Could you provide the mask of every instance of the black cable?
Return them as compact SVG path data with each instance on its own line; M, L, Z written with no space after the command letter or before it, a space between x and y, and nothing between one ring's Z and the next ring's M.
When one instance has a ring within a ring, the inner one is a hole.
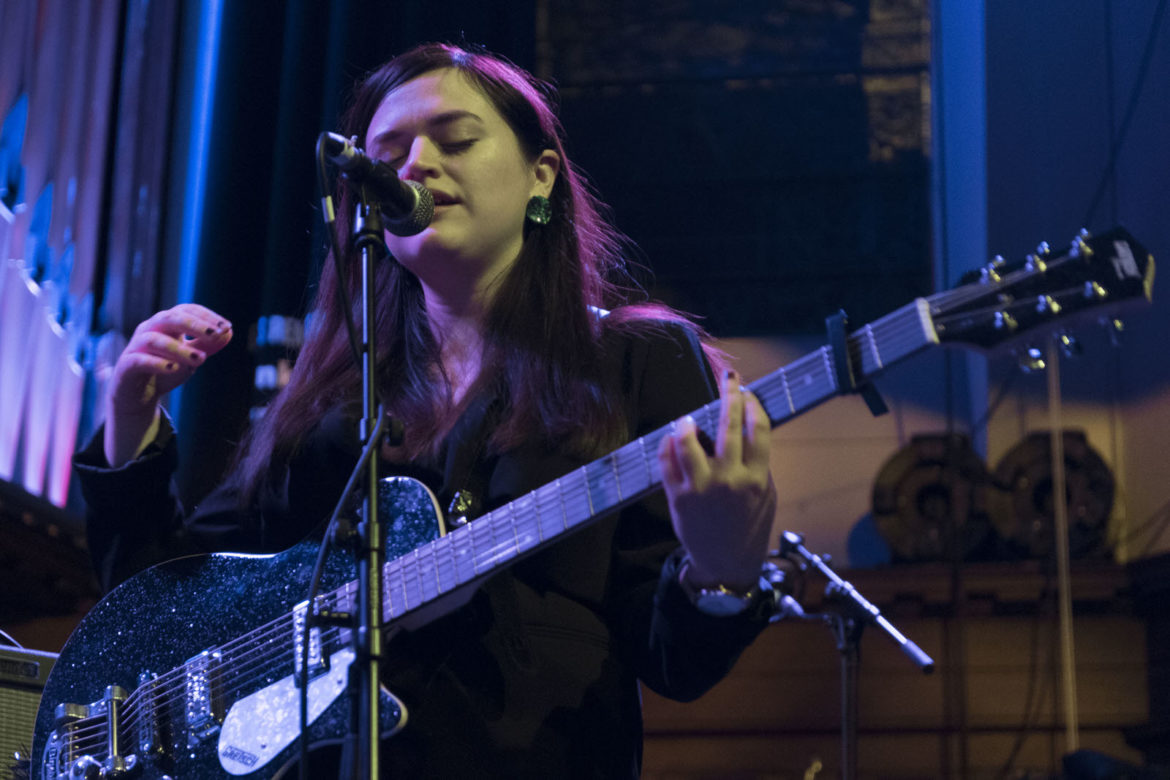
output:
M361 353L354 325L351 318L351 303L348 296L346 275L338 236L335 225L335 213L329 186L322 134L318 139L316 147L317 175L322 199L324 224L331 243L331 253L335 266L338 279L337 292L340 307L344 317L348 341L355 366L360 370L363 364Z
M311 632L314 627L314 602L320 589L327 552L332 542L332 535L347 504L347 499L357 485L359 477L364 476L369 458L375 457L375 451L382 439L387 418L383 408L379 407L377 421L374 428L328 521L311 577L305 613L304 628L299 639L301 646L301 668L298 673L300 688L300 726L299 745L301 760L299 768L301 780L308 780L308 729L309 649Z
M1154 49L1154 44L1161 26L1161 18L1166 5L1166 0L1159 0L1150 28L1143 52L1138 74L1131 92L1125 115L1116 137L1113 141L1107 165L1084 219L1081 224L1086 227L1090 225L1106 188L1113 179L1120 149L1125 140L1131 121L1135 113L1138 100L1148 72Z

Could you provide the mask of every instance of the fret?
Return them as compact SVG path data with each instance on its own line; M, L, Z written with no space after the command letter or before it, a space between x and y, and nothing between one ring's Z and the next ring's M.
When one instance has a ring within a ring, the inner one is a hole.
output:
M618 450L618 457L623 464L620 471L625 474L626 496L630 497L642 493L652 485L644 455L643 439L639 438Z
M833 391L839 390L836 382L835 361L831 347L826 346L819 350L822 361L821 360L825 378L830 378L831 384L830 390Z
M561 495L564 525L565 531L593 515L589 506L583 478L584 471L580 468L562 477L560 481L562 487Z
M788 379L788 373L787 369L782 369L778 372L780 378L785 402L788 412L784 417L795 416L796 409Z
M397 559L383 566L383 611L392 615L399 615L407 612L406 599L406 592L402 570L402 559Z
M868 347L868 349L863 349L861 362L863 376L870 376L876 373L885 367L882 361L878 347L872 324L867 324L863 329L861 337ZM866 360L867 355L872 359L872 363Z
M561 530L566 530L569 525L564 493L561 486L561 479L557 478L554 482L555 490L560 506L562 519Z
M564 529L559 484L556 482L543 486L534 491L535 500L538 508L536 515L540 540L544 541L554 538Z
M589 500L590 515L595 516L616 505L618 501L613 494L613 490L609 476L610 469L606 468L606 461L611 460L613 456L606 456L605 458L585 466L586 486L587 496Z
M535 490L530 494L532 498L532 515L535 521L534 525L538 544L546 539L544 528L544 514L541 507L540 495L543 491L543 487Z
M589 483L589 466L578 469L578 472L583 478L580 483L584 486L584 492L586 500L588 504L588 516L592 516L596 514L593 504L592 493Z
M621 481L618 466L618 455L621 451L619 450L606 458L609 461L614 482L614 488L616 492L618 504L622 500L623 496Z
M453 550L448 534L430 542L434 554L436 570L436 577L440 593L452 590L458 584L458 580Z
M516 538L512 514L512 504L510 503L488 514L483 520L491 523L492 533L492 546L491 553L494 561L509 557L514 557L516 549Z
M403 588L403 605L406 610L414 609L420 602L419 596L420 588L420 572L417 566L417 550L402 558Z
M540 541L539 523L534 508L535 496L533 491L513 501L513 521L517 552L526 551L536 546Z
M438 583L436 563L433 544L427 542L416 549L416 566L419 573L419 600L424 603L437 597L440 591Z
M474 579L476 574L476 568L470 526L463 526L454 530L444 538L452 549L452 558L454 566L456 583L463 584Z
M491 570L491 560L490 551L492 530L490 526L490 514L471 522L466 526L469 530L475 574L477 575Z
M652 470L651 463L647 457L646 446L646 442L647 436L637 438L633 444L637 445L638 451L636 455L636 460L641 464L644 475L642 483L642 489L648 488L656 482L655 475ZM655 457L655 464L658 459Z
M834 393L836 388L830 371L831 361L827 349L822 348L819 355L814 353L799 360L794 364L797 370L791 375L794 406L797 411L803 411L817 404Z

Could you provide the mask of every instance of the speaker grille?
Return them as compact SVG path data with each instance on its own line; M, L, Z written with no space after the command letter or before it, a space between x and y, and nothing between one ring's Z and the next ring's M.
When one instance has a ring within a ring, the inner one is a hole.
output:
M15 763L14 755L18 752L27 759L32 743L34 724L42 693L48 674L57 658L56 654L24 649L0 647L0 778L9 778L14 776L12 768Z

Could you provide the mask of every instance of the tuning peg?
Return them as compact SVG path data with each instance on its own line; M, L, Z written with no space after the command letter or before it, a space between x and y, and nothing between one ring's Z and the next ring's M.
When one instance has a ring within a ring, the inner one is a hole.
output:
M1057 333L1055 337L1062 352L1066 357L1071 358L1078 357L1083 353L1083 349L1078 339L1066 332L1062 331Z
M1043 351L1039 348L1034 346L1030 346L1022 353L1018 355L1018 360L1021 370L1027 373L1042 371L1046 368L1046 364Z
M1109 335L1111 345L1115 347L1120 347L1124 334L1124 324L1122 320L1116 318L1102 317L1099 321L1106 329Z
M1075 257L1090 257L1094 252L1087 242L1090 237L1089 231L1082 228L1075 239L1071 242L1070 251L1070 256Z
M1050 248L1047 242L1041 242L1037 248L1036 253L1027 255L1025 266L1025 270L1043 273L1047 268L1047 264L1043 258L1047 257L1050 253Z
M998 330L1005 330L1009 332L1014 332L1018 327L1018 322L1009 312L997 311L994 316L994 327Z
M980 269L980 281L983 283L997 283L1001 281L1001 276L999 272L1006 264L1006 262L1002 255L996 255L987 265Z
M1048 295L1042 295L1037 297L1036 312L1042 314L1046 313L1054 315L1059 314L1062 308L1060 304L1055 299Z

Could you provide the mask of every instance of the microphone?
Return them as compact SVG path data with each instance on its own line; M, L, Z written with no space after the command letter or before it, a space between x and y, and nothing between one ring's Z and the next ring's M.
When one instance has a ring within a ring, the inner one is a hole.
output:
M349 140L338 134L327 132L320 137L325 157L339 168L345 178L354 183L364 186L377 202L377 206L386 223L386 229L398 236L410 236L418 234L428 226L433 218L434 204L432 193L419 182L401 180L390 166L369 156Z

